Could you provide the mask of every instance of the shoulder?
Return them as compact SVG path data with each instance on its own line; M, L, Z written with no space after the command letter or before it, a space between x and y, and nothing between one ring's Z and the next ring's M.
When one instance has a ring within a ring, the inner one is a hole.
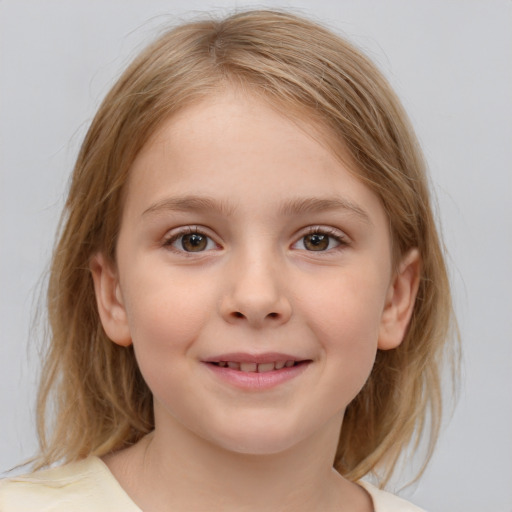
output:
M363 481L357 482L369 493L373 501L375 512L425 512L424 510L414 505L409 502L390 493L379 489L372 485Z
M102 461L94 456L89 458L62 466L22 476L13 477L0 481L0 512L69 512L89 512L93 510L97 512L105 511L112 512L141 512L129 499Z

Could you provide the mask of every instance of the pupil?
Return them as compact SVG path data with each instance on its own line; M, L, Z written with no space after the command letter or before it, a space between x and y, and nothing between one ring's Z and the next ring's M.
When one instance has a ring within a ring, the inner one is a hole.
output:
M327 249L329 242L329 236L322 234L315 233L317 234L307 235L305 238L305 247L309 250L318 251Z
M205 236L195 233L187 235L184 235L182 239L182 245L183 249L189 252L195 252L202 251L206 247L207 241Z

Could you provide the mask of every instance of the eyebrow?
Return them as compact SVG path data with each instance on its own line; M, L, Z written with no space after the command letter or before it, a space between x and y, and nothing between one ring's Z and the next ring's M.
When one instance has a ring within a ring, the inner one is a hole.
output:
M187 211L206 212L204 211L228 215L234 212L234 207L225 202L206 196L198 196L186 195L167 198L154 204L145 210L142 215L144 216L148 214L169 211Z
M280 213L284 215L299 215L317 213L336 210L343 210L355 215L361 220L368 224L372 224L369 215L360 207L356 204L346 199L337 197L327 198L306 197L288 200L280 207ZM225 215L230 215L234 213L236 206L217 199L206 196L202 196L186 195L167 198L154 204L145 210L142 215L157 213L168 211L181 211L210 212Z
M317 213L325 211L342 210L346 211L355 215L367 224L372 224L370 217L360 206L344 198L335 197L329 198L318 198L312 197L310 198L303 198L293 199L285 202L281 209L282 214L296 215L312 213Z

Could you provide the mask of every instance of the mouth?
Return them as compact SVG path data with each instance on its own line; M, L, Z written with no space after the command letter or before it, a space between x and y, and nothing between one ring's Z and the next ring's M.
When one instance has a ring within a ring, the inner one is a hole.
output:
M232 353L215 356L202 361L215 377L238 388L248 391L260 391L273 388L297 378L304 373L313 361L312 359L306 359L288 354L276 353L253 354L241 353Z
M283 369L284 368L291 368L308 362L311 360L301 360L287 359L285 360L279 360L267 362L243 362L226 360L212 361L208 361L209 364L222 368L228 368L237 371L249 373L265 373Z

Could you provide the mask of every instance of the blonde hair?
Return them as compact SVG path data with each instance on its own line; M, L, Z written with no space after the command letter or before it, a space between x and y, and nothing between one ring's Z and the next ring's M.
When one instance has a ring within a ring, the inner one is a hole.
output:
M360 178L380 197L389 218L396 260L410 248L418 247L422 259L421 280L413 315L403 343L396 349L378 352L372 373L363 389L347 408L334 464L343 475L354 480L380 468L384 483L390 477L403 450L422 435L429 421L429 453L435 443L441 419L440 369L452 319L451 296L443 254L432 213L424 162L416 138L397 97L376 67L352 45L317 24L288 13L269 11L251 11L236 14L221 21L208 20L188 23L166 32L136 58L105 98L87 134L76 163L49 278L48 299L50 335L40 387L37 412L40 452L35 467L108 453L134 443L154 428L152 396L139 371L132 348L123 348L109 341L100 324L89 265L90 259L98 251L114 262L125 186L134 157L163 120L192 103L211 94L231 82L301 115L303 119L318 119L349 153Z

